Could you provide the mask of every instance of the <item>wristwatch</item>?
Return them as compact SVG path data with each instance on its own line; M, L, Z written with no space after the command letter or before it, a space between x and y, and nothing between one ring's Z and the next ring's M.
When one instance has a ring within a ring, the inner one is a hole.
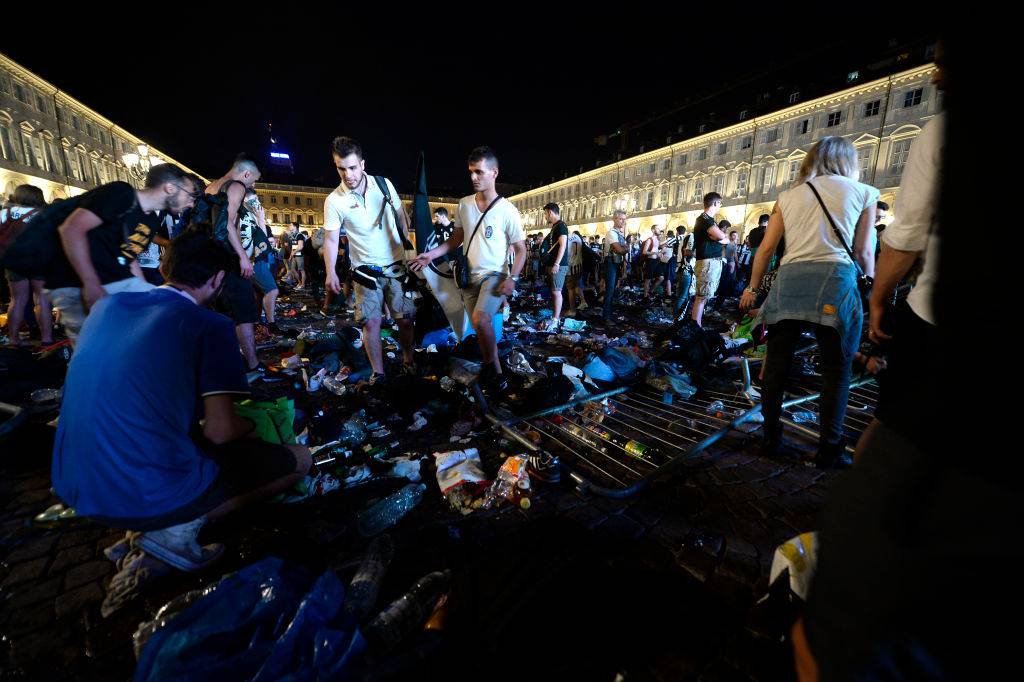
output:
M756 288L748 287L746 291L756 296L760 294L760 290Z
M518 283L519 281L519 276L517 275L513 275L515 276L510 276L510 279L514 282Z

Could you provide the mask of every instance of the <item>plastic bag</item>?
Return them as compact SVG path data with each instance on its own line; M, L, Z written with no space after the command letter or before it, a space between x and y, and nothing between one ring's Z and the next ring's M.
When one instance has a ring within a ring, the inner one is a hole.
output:
M333 572L327 572L314 583L306 569L289 565L271 556L222 579L216 587L169 620L164 619L159 625L145 624L138 630L152 633L142 649L134 679L138 682L149 680L184 679L217 682L229 680L312 679L332 679L352 673L365 651L365 641L351 620L340 614L345 589Z
M294 401L283 397L274 402L254 402L250 400L243 401L235 404L235 411L238 416L252 420L255 425L255 435L266 442L281 444L296 444L296 436L293 429L295 415Z
M690 384L689 376L679 372L669 364L658 362L653 362L648 367L645 379L646 384L662 392L670 392L684 399L688 399L697 393L697 388Z
M619 347L608 347L602 354L601 358L614 373L617 377L625 379L630 379L635 377L643 363L633 352L628 349Z
M453 508L463 514L472 512L475 499L490 483L483 471L477 448L468 449L433 454L436 466L436 477L441 493Z
M589 377L596 380L608 382L614 381L616 376L610 367L599 357L595 354L591 354L587 357L588 362L583 368L584 373Z
M788 568L791 591L806 602L810 584L816 569L818 540L816 531L798 535L777 548L774 554L770 575L769 584L773 583L781 574L784 570Z

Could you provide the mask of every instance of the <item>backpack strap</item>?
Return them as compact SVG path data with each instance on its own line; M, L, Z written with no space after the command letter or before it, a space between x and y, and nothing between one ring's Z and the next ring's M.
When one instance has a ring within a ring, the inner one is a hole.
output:
M383 216L387 205L391 207L395 220L395 228L398 233L399 239L405 250L411 250L414 248L402 231L398 217L398 210L394 203L385 177L374 175L374 180L384 197L384 203L373 225L383 230L382 222Z

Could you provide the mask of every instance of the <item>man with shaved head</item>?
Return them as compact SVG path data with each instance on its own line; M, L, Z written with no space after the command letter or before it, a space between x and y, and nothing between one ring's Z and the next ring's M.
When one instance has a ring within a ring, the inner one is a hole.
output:
M227 174L210 184L205 190L206 198L212 206L211 220L214 238L228 247L238 257L238 268L228 272L224 279L220 302L234 322L239 343L246 364L247 378L251 381L257 379L261 369L256 355L254 325L259 319L259 309L251 280L253 276L254 267L242 243L239 227L239 221L242 204L246 193L260 178L260 172L255 162L239 154Z

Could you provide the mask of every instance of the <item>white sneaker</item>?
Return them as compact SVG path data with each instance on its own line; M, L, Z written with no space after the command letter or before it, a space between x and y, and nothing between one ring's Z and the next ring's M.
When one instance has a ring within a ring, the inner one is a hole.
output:
M151 556L180 570L188 572L200 571L216 561L223 553L225 547L221 544L213 544L202 547L198 546L197 537L206 520L204 516L193 521L164 529L143 533L136 541L137 546Z

